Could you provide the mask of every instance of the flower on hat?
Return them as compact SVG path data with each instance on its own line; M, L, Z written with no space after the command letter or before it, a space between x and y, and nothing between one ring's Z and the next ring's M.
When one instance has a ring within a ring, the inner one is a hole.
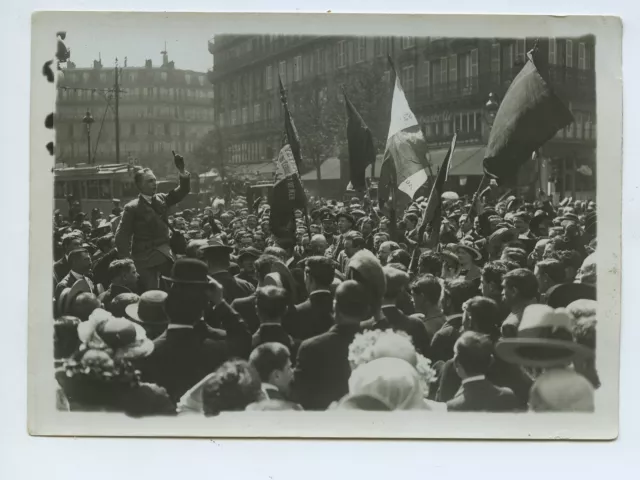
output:
M421 383L426 398L429 393L429 386L436 381L436 373L431 366L431 361L416 351L411 341L411 337L405 332L389 329L385 330L372 330L357 334L349 347L348 358L352 371L360 366L379 358L391 356L403 359L414 365L420 376ZM394 344L399 348L394 352L390 352L387 348L383 354L378 347L383 343ZM405 345L409 345L412 349L407 349Z

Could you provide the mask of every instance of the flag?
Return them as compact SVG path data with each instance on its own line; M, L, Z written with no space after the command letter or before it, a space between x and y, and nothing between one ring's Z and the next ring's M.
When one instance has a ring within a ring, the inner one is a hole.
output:
M273 234L279 238L295 237L295 220L294 213L296 209L306 209L306 198L291 147L286 140L286 133L285 140L277 158L275 174L274 186L269 196L270 214L270 227Z
M287 98L285 89L283 85L281 77L279 75L279 84L281 101L284 109L285 119L285 131L288 144L289 143L291 151L295 160L296 167L298 170L301 162L301 153L299 137L293 119L289 110Z
M345 92L343 91L347 113L347 133L349 160L350 186L356 190L364 190L366 186L365 173L367 166L375 164L376 154L372 134L362 118L349 99Z
M418 121L409 106L397 75L395 75L395 83L392 102L390 127L379 181L379 199L385 202L388 198L390 188L397 188L413 199L417 190L424 184L428 177L425 167L426 163L427 145ZM389 57L392 69L393 63Z
M418 235L418 245L421 244L428 225L431 225L432 238L435 246L438 242L441 221L442 195L444 192L444 186L447 178L451 163L451 159L454 152L457 138L457 134L454 134L448 151L439 170L435 181L432 187L423 216L422 223Z
M555 94L536 68L532 52L529 52L527 62L510 85L498 110L491 131L483 164L485 174L498 180L506 180L514 177L522 164L531 158L533 152L549 140L561 129L573 122L573 115Z

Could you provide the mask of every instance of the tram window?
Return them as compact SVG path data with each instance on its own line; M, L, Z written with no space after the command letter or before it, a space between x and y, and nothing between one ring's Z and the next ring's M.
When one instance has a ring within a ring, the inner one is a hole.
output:
M65 182L61 181L55 181L54 184L54 198L61 199L65 198Z
M127 182L123 182L122 185L122 193L121 197L128 198L132 198L137 196L138 192L135 186L133 181L129 181Z
M95 199L100 198L99 195L99 181L97 180L90 180L88 181L87 182L87 198L91 199Z
M101 199L108 199L112 198L111 194L110 181L108 180L98 180L99 186L99 194Z

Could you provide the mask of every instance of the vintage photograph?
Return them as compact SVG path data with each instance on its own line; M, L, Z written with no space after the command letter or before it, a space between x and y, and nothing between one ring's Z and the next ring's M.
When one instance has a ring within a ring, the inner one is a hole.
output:
M621 142L621 107L598 93L616 72L599 70L601 42L621 42L615 27L607 36L588 22L527 23L523 29L483 30L480 17L471 29L462 22L447 35L415 23L383 34L365 28L321 32L331 18L302 33L298 21L286 19L292 33L248 15L244 28L219 28L223 23L196 21L166 14L156 28L140 29L138 14L93 13L86 23L55 16L55 32L40 49L44 71L33 72L36 88L50 90L47 121L52 143L38 151L38 168L52 198L40 198L44 236L37 244L49 262L30 271L50 286L37 299L48 324L45 336L48 370L38 370L30 382L45 381L51 408L62 424L76 414L141 421L162 420L166 425L205 420L213 437L218 421L274 415L294 421L308 412L346 419L362 414L399 412L454 425L460 412L477 412L489 421L510 414L543 424L551 414L607 415L616 432L619 292L612 296L620 271L602 255L619 255L620 246L607 244L620 233L619 207L604 211L602 205L619 202L620 151L601 152L603 122L613 129L612 143ZM605 317L613 330L603 344L599 327ZM603 296L618 306L603 312ZM604 388L613 402L598 402Z

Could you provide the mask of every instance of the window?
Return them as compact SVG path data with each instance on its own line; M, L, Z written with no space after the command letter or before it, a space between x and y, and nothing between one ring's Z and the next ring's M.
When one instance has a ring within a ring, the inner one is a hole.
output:
M448 62L449 70L449 82L454 83L458 82L457 81L457 56L458 55L454 54L449 56Z
M267 120L271 120L272 116L272 106L271 102L268 102L266 106L266 118Z
M323 74L325 70L324 65L324 51L321 49L317 49L315 52L315 56L316 70L317 74Z
M583 115L584 131L584 139L588 139L595 138L595 136L593 130L592 131L591 114L589 113L584 113Z
M581 42L578 45L578 68L583 70L586 69L586 54L585 43Z
M99 197L99 181L97 180L88 180L87 183L87 198L92 199L98 199Z
M202 75L198 77L199 82L200 86L204 86L205 79L204 75Z
M128 76L130 82L133 83L136 81L137 75L135 72L130 72Z
M65 182L59 181L55 181L54 184L54 198L65 198Z
M374 55L375 57L379 57L383 55L383 47L382 42L383 44L383 39L379 37L375 37L377 38L374 38Z
M242 108L242 124L247 124L248 122L248 108L249 107L245 106L243 107Z
M383 80L385 83L389 83L390 81L390 71L385 71L383 75Z
M439 84L440 83L441 61L435 61L432 63L433 77L432 76L434 85L435 84Z
M225 117L223 113L220 113L218 116L218 126L220 127L224 127L225 125Z
M513 46L514 45L510 44L505 47L503 54L503 61L502 65L503 69L508 70L512 70L514 61L513 55L514 51Z
M440 63L441 63L440 74L440 83L445 84L447 83L447 57L442 57Z
M135 123L131 123L130 128L129 135L131 136L135 136L136 134L136 127Z
M556 64L556 58L557 46L556 39L554 38L550 38L549 40L548 57L548 62L551 66Z
M337 64L338 68L342 68L345 67L346 63L346 42L344 41L339 41L337 47L338 48L337 53Z
M273 87L273 76L272 67L271 65L267 65L265 71L265 89L268 91L272 89Z
M83 82L88 82L90 78L90 76L89 72L84 72L82 75Z
M293 64L294 70L294 79L292 79L296 82L300 81L302 77L302 56L299 55L294 58L294 66Z
M113 198L111 192L110 181L105 179L101 180L98 180L98 190L99 198L104 199L109 199Z
M185 74L185 81L187 85L190 85L191 83L191 75L189 74Z
M470 69L470 76L473 78L478 77L478 49L472 49L470 53L471 60Z
M100 73L99 77L101 82L103 82L103 83L107 81L107 74L105 73Z
M430 73L431 75L430 68L431 63L427 60L426 59L423 63L422 73L421 77L422 85L427 86L425 87L430 87L431 80Z
M402 37L402 48L405 49L411 48L415 46L415 37Z
M578 139L582 139L583 137L583 116L581 112L576 112L574 115L575 119L576 131L576 138Z
M167 72L161 72L161 77L162 81L167 81L168 76Z
M168 136L171 135L170 126L170 124L168 123L164 123L164 135Z
M518 63L523 64L525 63L526 49L526 40L524 39L518 39L517 38L516 43L515 62Z
M566 48L565 55L566 53L565 62L565 66L568 67L573 67L573 44L572 40L566 40Z
M491 73L495 73L500 71L500 43L492 44L491 51Z
M285 83L286 85L286 75L287 71L286 66L286 61L280 61L279 64L279 75L284 85Z
M232 126L236 125L237 121L237 112L234 108L232 111L231 109L231 115L230 122Z
M413 66L408 66L403 68L403 86L405 91L412 93L414 89L415 70Z
M366 56L366 38L364 37L359 37L357 40L356 60L356 64L364 61Z

